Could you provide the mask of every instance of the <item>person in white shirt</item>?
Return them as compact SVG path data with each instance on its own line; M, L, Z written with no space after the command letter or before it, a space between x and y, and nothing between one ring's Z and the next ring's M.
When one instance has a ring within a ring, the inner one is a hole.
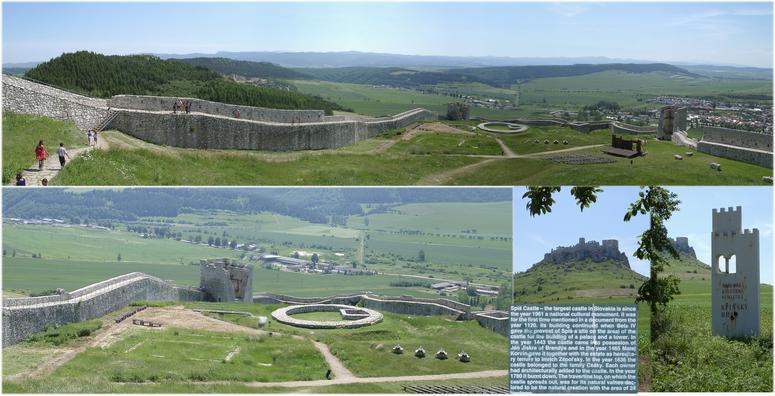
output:
M62 168L64 167L66 162L65 157L70 158L71 160L71 158L64 147L63 148L63 143L60 142L59 148L58 148L57 152L59 159L60 164Z

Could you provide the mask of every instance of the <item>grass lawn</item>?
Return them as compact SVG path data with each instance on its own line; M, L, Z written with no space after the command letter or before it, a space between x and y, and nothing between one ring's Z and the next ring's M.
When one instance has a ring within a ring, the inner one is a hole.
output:
M526 154L549 151L567 149L584 146L600 144L610 144L611 140L610 132L606 129L593 131L589 133L583 133L576 131L569 127L549 126L540 126L542 127L530 126L526 132L512 135L502 135L498 137L517 154ZM550 142L548 144L544 143L546 139ZM559 141L559 144L554 144L555 140ZM568 141L567 145L561 142Z
M231 151L204 151L169 148L165 154L155 150L112 148L107 150L95 150L75 160L54 179L52 184L65 185L403 185L412 184L424 176L467 165L480 161L476 158L437 156L417 156L389 153L377 155L340 152L312 153L294 153L285 158L283 154L269 155L262 153Z
M712 156L697 152L691 157L685 156L681 162L673 158L674 153L684 155L686 149L667 142L651 140L644 143L644 150L649 154L632 160L607 156L598 149L581 150L573 153L603 156L616 160L612 163L583 165L570 165L537 158L519 158L498 160L480 167L474 172L457 177L449 184L458 185L497 185L501 184L522 185L763 185L762 176L771 175L773 170L753 165ZM708 165L712 162L719 162L722 166L722 172L711 170Z
M476 136L462 135L456 135L445 133L433 133L431 134L423 134L406 141L401 141L390 148L389 152L421 155L438 154L468 154L491 155L502 155L502 149L495 140L490 136L481 134Z
M34 150L40 140L43 140L50 155L55 155L60 142L68 149L86 146L87 142L86 136L71 122L60 121L49 118L9 112L3 112L2 124L3 134L2 148L3 160L2 183L7 184L15 180L16 173L28 168L36 163Z
M415 316L382 312L385 318L381 323L356 329L338 329L314 330L297 328L271 321L268 330L311 337L328 345L331 351L356 375L367 377L436 374L466 372L486 370L507 369L508 339L479 325L477 321L455 321L453 316ZM268 316L281 305L254 304L250 305L201 303L186 303L186 307L231 309L250 312L257 316ZM235 315L225 315L224 319L246 326L257 327L256 321L250 317ZM462 350L470 354L472 359L471 363L461 363L454 358ZM431 356L442 347L450 354L450 359L442 361ZM422 345L429 355L423 359L414 358L413 351ZM392 354L391 348L396 344L400 344L406 349L403 355Z

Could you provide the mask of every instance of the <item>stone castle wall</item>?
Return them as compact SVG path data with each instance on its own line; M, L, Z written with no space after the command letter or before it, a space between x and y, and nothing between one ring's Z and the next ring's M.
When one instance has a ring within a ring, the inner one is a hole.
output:
M109 100L92 98L11 76L3 75L3 110L72 121L82 130L95 128L108 117L110 110L117 115L107 126L151 143L183 148L287 151L337 148L370 138L388 129L402 128L417 122L438 119L434 113L424 109L414 109L391 117L361 119L345 116L325 116L322 110L284 110L232 105L189 98L179 98L191 101L193 114L173 113L173 105L178 98L129 95L118 95ZM239 110L239 118L235 117L234 110Z
M476 320L478 321L480 325L506 337L509 337L509 322L510 318L508 312L500 311L491 311L478 313L474 314Z
M718 127L703 127L704 134L702 139L697 145L697 150L712 155L752 164L772 169L773 167L773 156L772 151L773 135L759 133Z
M617 240L603 240L602 244L595 241L587 241L583 238L579 238L578 244L566 247L560 246L551 250L551 252L545 254L543 262L547 262L557 264L572 261L577 261L590 260L594 262L600 262L610 260L621 262L624 267L629 268L629 264L628 259L624 253L619 250Z
M433 299L415 298L407 296L382 296L363 294L308 298L304 298L274 294L261 294L254 296L253 302L259 303L312 304L335 304L358 305L380 311L414 315L448 315L461 316L465 319L471 319L471 309L469 305L446 299Z
M10 345L20 342L33 334L44 330L48 325L57 325L94 319L121 308L136 300L155 300L172 301L201 299L201 294L197 290L177 287L165 282L160 279L140 273L132 273L107 280L67 294L56 296L43 300L39 297L7 299L3 301L3 345Z
M773 150L773 135L747 131L718 127L705 126L701 128L703 132L702 142L715 143L736 146L742 148L746 148L772 152Z
M280 151L313 150L343 147L374 136L388 129L405 127L416 122L434 119L434 114L427 110L420 109L385 119L364 122L354 120L302 123L296 124L264 122L201 114L189 114L118 109L114 109L118 113L115 119L109 124L109 128L116 129L145 141L156 144L186 148L211 149L234 149Z
M79 129L86 130L97 127L108 113L107 100L87 97L4 74L2 78L2 108L4 112L13 112L47 117L62 120L74 122Z
M652 127L643 127L617 122L610 122L610 129L612 134L620 135L624 134L639 135L656 135L656 128Z
M117 95L108 100L108 105L114 109L123 109L170 112L177 100L191 103L191 112L234 118L235 111L239 111L239 118L248 120L285 123L296 123L319 122L324 121L324 110L286 110L236 105L191 98L184 98L157 96L125 95Z

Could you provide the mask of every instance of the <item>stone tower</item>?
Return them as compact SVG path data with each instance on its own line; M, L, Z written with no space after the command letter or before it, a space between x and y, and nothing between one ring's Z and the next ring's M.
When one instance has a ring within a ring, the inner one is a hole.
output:
M671 140L673 133L680 130L684 132L687 128L687 107L665 106L660 111L659 122L657 132L657 138L661 140Z
M712 224L713 228L711 238L712 264L712 334L728 337L748 337L758 335L760 323L759 300L759 286L760 282L759 265L759 229L742 230L742 215L741 207L712 210ZM730 260L734 257L735 267L730 268Z
M235 301L246 302L252 302L252 281L253 265L243 265L227 258L221 259L214 259L200 260L200 288L204 294L204 299L209 301L224 302L231 302Z

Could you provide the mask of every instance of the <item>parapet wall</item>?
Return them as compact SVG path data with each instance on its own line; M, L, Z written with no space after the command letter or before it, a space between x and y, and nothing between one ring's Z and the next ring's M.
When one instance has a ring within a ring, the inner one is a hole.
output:
M748 163L772 169L773 167L773 155L772 151L773 135L759 133L718 127L703 127L704 134L702 139L697 145L697 150L701 152L720 157Z
M315 298L304 298L274 294L254 295L253 302L258 303L313 304L335 304L358 305L377 310L403 314L428 316L429 315L453 315L465 319L471 319L471 309L469 305L446 299L428 299L403 296L390 297L365 294L334 296Z
M110 107L116 109L123 109L172 112L174 104L179 100L192 103L190 111L200 113L235 118L235 111L239 111L239 118L248 120L285 123L296 123L319 122L324 121L324 110L288 110L236 105L191 98L184 98L157 96L123 95L115 95L107 102Z
M4 112L13 112L47 117L62 120L74 122L79 129L86 130L97 127L108 113L107 100L87 97L15 77L3 74L2 79L2 108Z
M172 301L201 299L201 293L194 289L182 288L168 284L160 279L141 273L131 273L94 284L70 293L56 296L7 299L3 300L3 345L11 345L21 341L33 334L44 330L48 325L57 325L94 319L121 308L136 300L155 300Z
M625 134L644 135L656 135L657 129L653 127L643 127L617 122L611 122L610 125L611 133L617 135Z
M479 323L480 325L506 337L509 337L509 319L510 321L509 313L504 311L486 311L488 312L474 313L475 318Z
M384 130L404 127L419 121L430 120L435 117L431 111L418 109L389 118L365 122L353 120L291 124L246 120L247 119L201 114L188 114L137 110L115 109L117 113L116 118L109 124L109 128L116 129L145 141L156 144L186 148L211 149L234 149L280 151L313 150L343 147L375 136Z
M703 134L702 142L716 143L740 147L773 152L773 135L747 131L718 127L702 126Z

